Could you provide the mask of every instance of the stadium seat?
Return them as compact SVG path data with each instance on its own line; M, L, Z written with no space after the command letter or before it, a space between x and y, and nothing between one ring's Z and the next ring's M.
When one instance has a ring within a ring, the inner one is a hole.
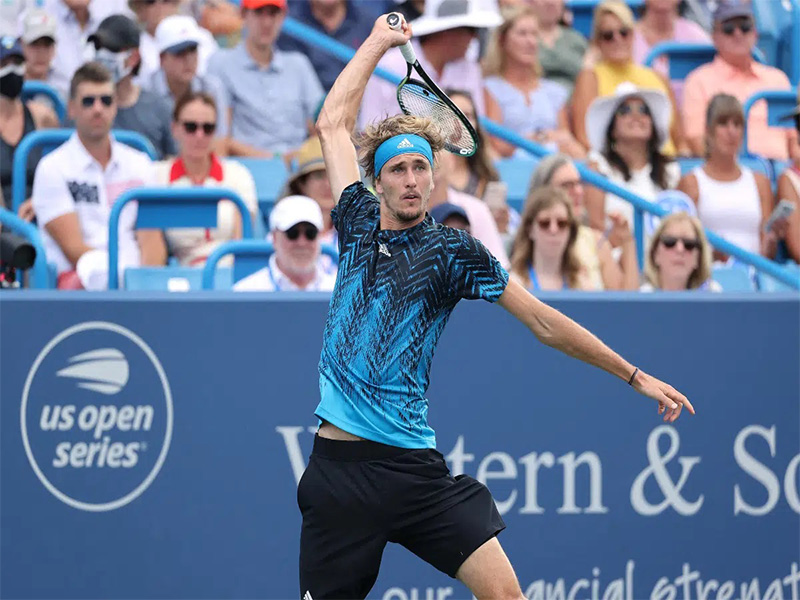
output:
M21 100L24 102L37 96L44 95L52 102L54 110L61 124L65 121L67 114L66 106L56 90L50 85L40 81L25 81L22 88Z
M19 207L25 199L25 188L26 178L25 174L28 156L33 149L42 147L45 154L66 142L73 133L75 129L41 129L29 133L21 140L15 152L12 168L12 204L13 212L17 215ZM123 130L112 130L113 137L118 141L148 154L152 160L157 160L158 156L151 142L140 133Z
M596 5L600 3L600 0L567 0L566 4L566 8L572 12L573 18L572 26L584 36L588 39L591 35L593 20L593 15ZM638 12L644 4L644 0L627 0L627 4L638 14Z
M124 286L125 290L146 291L192 291L202 289L202 268L196 267L182 267L168 266L166 267L142 267L134 269L126 269L124 277ZM231 284L232 273L230 268L220 268L215 271L216 281L214 285L218 288L229 288Z
M242 234L244 239L252 241L253 231L249 210L239 195L232 190L223 188L203 187L178 188L173 187L155 187L125 190L118 198L111 209L109 220L108 250L109 258L108 285L109 289L118 289L118 232L120 215L126 204L134 201L138 203L136 228L145 229L194 228L217 228L217 206L220 201L227 200L237 205L242 219Z
M745 117L744 146L745 151L749 149L748 138L748 130L747 123L750 111L753 107L755 103L763 100L767 102L768 118L768 125L771 127L780 127L789 128L793 127L793 121L782 119L788 114L793 111L797 104L797 89L789 90L764 90L749 97L745 102L743 106Z
M247 168L254 178L259 208L268 231L268 218L272 208L281 193L289 174L285 164L282 159L265 159L242 157L230 157L239 162Z
M760 272L758 276L758 286L761 291L768 292L775 292L788 291L797 293L797 290L783 283L764 273ZM800 285L800 267L797 263L789 262L784 264L784 268L793 276L798 285Z
M228 242L219 246L210 254L202 271L202 289L206 290L221 289L229 289L235 283L266 266L269 259L274 252L274 245L270 242L259 240L240 240ZM234 263L231 269L232 273L229 285L224 285L216 274L218 262L224 257L231 254L234 256ZM321 244L321 253L330 257L334 264L338 265L339 257L337 249L325 244Z
M527 195L530 182L533 172L538 164L539 159L534 157L528 158L505 158L496 160L495 165L502 181L506 183L508 187L508 194L507 199L509 206L521 213Z
M724 291L729 292L752 292L756 290L753 279L750 273L750 268L745 265L739 264L712 267L712 278L719 283Z
M702 65L712 61L716 54L716 49L712 44L694 43L664 42L654 46L645 58L644 65L651 67L657 58L663 55L669 59L669 78L675 80L684 80L690 72ZM760 62L764 62L764 57L758 50L753 49L753 58Z

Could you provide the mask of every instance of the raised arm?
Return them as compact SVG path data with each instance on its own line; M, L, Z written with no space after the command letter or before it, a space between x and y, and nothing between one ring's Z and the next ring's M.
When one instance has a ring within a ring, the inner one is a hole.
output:
M360 179L356 151L351 138L366 85L376 66L386 51L395 46L402 45L411 38L411 30L407 23L403 22L402 31L392 30L386 21L386 14L377 19L370 35L360 47L337 79L327 96L319 115L316 126L320 139L327 172L330 181L334 199L337 203L342 192L346 187Z
M659 413L665 412L664 421L673 422L678 418L684 405L693 415L695 411L687 398L669 385L637 369L607 346L594 335L558 311L538 300L523 288L519 283L512 279L497 302L528 327L541 342L587 363L598 367L628 382L639 392L657 401L659 406Z

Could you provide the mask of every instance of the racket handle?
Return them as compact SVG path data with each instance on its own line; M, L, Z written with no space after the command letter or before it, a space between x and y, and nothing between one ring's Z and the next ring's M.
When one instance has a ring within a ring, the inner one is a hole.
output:
M407 63L413 65L417 62L415 52L410 42L407 42L400 47L400 50ZM403 16L398 13L390 13L387 17L387 22L390 27L391 28L398 31L402 29Z

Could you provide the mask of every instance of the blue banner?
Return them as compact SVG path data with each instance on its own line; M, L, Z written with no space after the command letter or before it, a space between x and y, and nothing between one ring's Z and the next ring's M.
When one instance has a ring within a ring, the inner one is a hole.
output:
M669 427L658 418L655 403L634 393L624 382L548 348L501 308L478 302L461 302L445 331L433 362L429 418L452 472L470 474L488 485L508 526L499 536L528 598L546 600L800 599L800 299L795 295L748 296L590 295L544 297L556 307L583 324L632 362L685 392L698 410ZM328 304L325 295L73 293L33 292L0 296L0 597L22 598L299 598L297 567L300 518L295 488L311 450L318 397L317 365ZM386 600L441 600L471 597L464 586L391 544L370 598Z

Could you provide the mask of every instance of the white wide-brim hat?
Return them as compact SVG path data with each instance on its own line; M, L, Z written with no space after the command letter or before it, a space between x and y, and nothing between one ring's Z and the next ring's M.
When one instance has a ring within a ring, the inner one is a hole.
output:
M619 106L627 99L633 97L640 98L647 105L652 117L659 147L669 139L669 131L672 109L670 101L666 94L659 90L639 88L630 82L623 82L616 89L613 95L596 98L591 104L586 114L585 125L588 139L592 149L602 153L606 150L606 132Z
M481 28L492 28L500 25L503 21L498 8L497 0L426 0L424 12L421 16L410 23L413 35L417 37L462 27Z

